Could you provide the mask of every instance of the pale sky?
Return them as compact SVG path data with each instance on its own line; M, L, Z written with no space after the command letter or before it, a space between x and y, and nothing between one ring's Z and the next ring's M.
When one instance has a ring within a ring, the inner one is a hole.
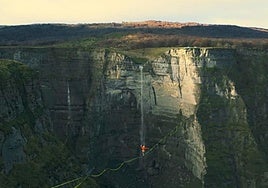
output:
M192 22L222 24L232 24L242 26L247 26L268 28L268 0L0 0L0 25L14 25L38 23L88 23L111 22L134 21L155 20L179 22Z

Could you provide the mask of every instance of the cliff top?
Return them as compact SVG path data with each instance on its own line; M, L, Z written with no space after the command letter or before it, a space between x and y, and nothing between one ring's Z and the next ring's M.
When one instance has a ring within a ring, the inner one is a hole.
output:
M256 44L261 43L268 44L268 29L243 27L232 25L212 25L195 23L189 22L190 23L167 22L149 20L151 21L137 22L109 23L81 24L41 24L10 26L0 26L0 46L12 46L61 45L69 46L105 47L132 48L154 47L177 46L222 46L223 41L234 42L240 42Z

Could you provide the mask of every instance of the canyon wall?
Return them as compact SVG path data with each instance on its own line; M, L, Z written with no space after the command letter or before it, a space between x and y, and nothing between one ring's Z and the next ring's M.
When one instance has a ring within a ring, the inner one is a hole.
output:
M67 146L84 172L91 172L95 174L108 167L112 168L124 161L140 156L140 158L124 166L116 172L105 175L98 181L101 186L112 185L116 187L136 186L143 187L187 187L264 187L267 180L267 143L266 124L259 122L262 118L266 123L267 89L265 82L267 75L263 69L260 75L251 71L251 78L256 76L263 85L261 89L257 88L253 94L242 91L246 86L239 75L246 76L246 70L251 70L254 63L250 60L247 67L239 63L242 59L247 62L248 58L243 59L239 53L231 49L211 48L185 48L171 49L153 60L145 62L134 63L131 58L116 52L103 49L89 50L65 48L10 48L0 50L0 58L13 59L24 63L39 73L39 83L43 106L52 122L48 126ZM141 158L139 146L144 143L151 149L145 156ZM3 102L1 109L7 108ZM263 66L268 66L262 61ZM253 80L249 83L254 85Z
M0 176L0 187L50 187L63 181L69 179L79 176L84 173L79 163L75 160L73 156L68 150L65 143L60 140L55 134L53 128L53 122L51 118L51 112L47 109L43 99L43 94L41 88L41 83L39 79L39 75L37 71L32 69L26 65L12 60L0 60L0 147L1 151L0 156L1 171ZM94 185L94 181L87 183Z

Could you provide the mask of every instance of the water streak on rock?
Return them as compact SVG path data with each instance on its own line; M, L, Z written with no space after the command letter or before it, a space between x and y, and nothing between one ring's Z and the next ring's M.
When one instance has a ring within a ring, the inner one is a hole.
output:
M67 97L68 111L68 125L70 123L71 115L71 101L70 90L69 81L67 81Z
M140 70L140 74L142 75L140 75L141 79L140 77L141 87L141 92L140 90L141 94L140 104L141 116L141 120L140 135L140 140L141 144L140 142L141 145L145 145L145 131L144 118L143 103L143 66L139 66Z

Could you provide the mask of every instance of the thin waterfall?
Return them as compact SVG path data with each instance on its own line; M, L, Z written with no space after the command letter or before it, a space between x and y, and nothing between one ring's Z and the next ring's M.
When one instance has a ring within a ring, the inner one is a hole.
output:
M71 115L71 99L70 92L69 81L67 81L67 97L68 111L68 125L70 123Z
M139 66L140 70L140 76L141 88L140 92L141 94L140 98L140 102L141 118L140 134L140 143L141 145L145 145L145 132L144 117L143 102L143 66Z

